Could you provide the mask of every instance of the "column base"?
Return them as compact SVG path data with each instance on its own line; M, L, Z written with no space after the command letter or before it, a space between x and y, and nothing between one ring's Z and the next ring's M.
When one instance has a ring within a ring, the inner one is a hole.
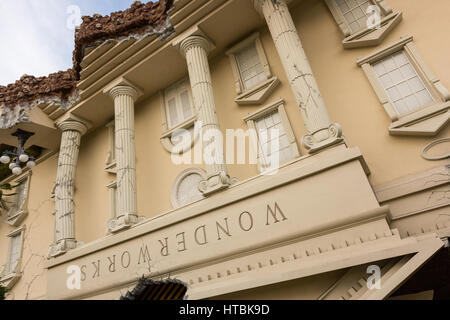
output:
M126 214L114 219L110 219L108 222L107 228L108 228L107 232L111 234L117 233L121 231L125 230L133 226L134 225L143 221L147 218L143 217L140 217L136 215L132 214Z
M200 191L202 192L204 196L207 196L224 189L228 188L232 183L232 179L224 172L221 172L216 174L208 176L207 180L202 181L199 186Z
M79 242L75 240L71 240L67 239L51 245L49 249L48 255L47 255L49 259L57 257L66 253L69 251L74 249L78 247L84 243L80 242Z
M335 123L336 124L332 124L327 128L321 129L311 134L305 135L302 140L303 146L307 149L310 154L315 153L330 146L344 142L344 138L342 135L342 128L339 124Z

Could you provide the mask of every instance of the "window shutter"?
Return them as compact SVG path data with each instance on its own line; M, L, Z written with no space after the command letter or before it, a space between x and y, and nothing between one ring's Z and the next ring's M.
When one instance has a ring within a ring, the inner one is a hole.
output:
M254 43L253 43L236 54L236 58L239 69L241 76L242 81L245 89L248 89L254 86L260 82L266 80L266 75L263 67L261 63Z

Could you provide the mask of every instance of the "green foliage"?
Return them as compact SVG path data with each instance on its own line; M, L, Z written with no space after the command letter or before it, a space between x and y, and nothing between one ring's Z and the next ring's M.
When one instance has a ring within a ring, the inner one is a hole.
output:
M7 289L1 286L0 287L0 300L5 300L5 296L7 292Z

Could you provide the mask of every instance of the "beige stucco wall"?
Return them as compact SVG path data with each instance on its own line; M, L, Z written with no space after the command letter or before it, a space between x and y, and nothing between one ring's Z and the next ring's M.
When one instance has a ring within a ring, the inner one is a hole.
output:
M28 209L29 213L23 223L26 227L23 245L21 269L23 276L13 289L10 298L17 299L40 299L45 298L47 285L46 270L44 266L49 245L53 240L53 229L54 221L52 213L54 210L54 202L51 196L55 178L55 169L57 165L57 156L55 154L34 169L31 179ZM2 265L6 260L6 255L8 251L8 242L7 234L18 229L1 222L0 227L0 261Z
M419 155L424 146L433 140L450 135L450 126L446 128L435 137L391 137L388 132L390 121L361 69L356 66L356 59L377 50L373 47L349 50L344 50L341 43L342 35L324 2L316 0L306 0L292 9L292 13L332 120L341 124L349 146L359 146L372 172L370 180L373 185L381 184L399 177L426 170L449 161L428 162ZM174 179L189 165L175 166L170 159L170 155L162 146L159 139L162 131L159 93L136 105L136 141L138 208L139 215L153 217L171 210L170 193ZM76 232L77 240L88 243L106 236L106 224L109 218L109 193L106 186L116 177L104 171L106 155L109 149L108 133L106 127L100 127L83 137L77 170L75 199L76 205ZM25 222L27 235L22 263L25 268L23 277L13 290L15 298L32 298L45 297L46 283L43 261L53 237L53 202L49 199L56 175L57 159L56 154L34 169L30 189L29 215ZM404 19L379 47L392 43L407 33L415 36L415 44L427 63L447 87L450 88L450 59L450 43L444 40L450 25L447 14L450 10L450 2L446 0L389 0L389 4L397 11L403 11ZM217 111L221 129L248 129L242 117L281 97L286 101L286 110L298 143L306 132L273 42L267 28L260 29L262 43L273 74L282 82L261 106L239 106L234 101L236 95L233 75L228 57L223 52L210 61ZM326 277L309 282L305 279L272 288L276 298L314 298L314 296L303 295L297 290L299 285L326 286L330 280ZM258 174L256 165L229 165L229 173L242 181ZM266 290L254 290L243 294L230 295L225 298L268 298ZM5 261L8 242L4 240L0 242L0 264ZM7 239L6 234L15 229L2 223L0 227L0 239ZM302 153L306 154L305 149L298 144Z
M430 1L420 0L388 0L394 11L403 11L403 20L387 37L380 46L374 47L344 50L341 43L343 37L324 1L306 0L292 10L299 32L326 104L332 119L343 126L344 133L350 146L359 146L372 172L370 179L373 185L378 185L406 175L423 171L449 161L430 162L421 158L421 151L430 141L450 135L449 125L435 137L390 136L388 130L391 121L375 94L363 71L356 64L356 60L400 39L403 35L414 35L415 44L426 62L447 88L450 88L450 62L448 58L450 50L450 43L444 40L450 25L447 15L450 9L450 2L443 0Z

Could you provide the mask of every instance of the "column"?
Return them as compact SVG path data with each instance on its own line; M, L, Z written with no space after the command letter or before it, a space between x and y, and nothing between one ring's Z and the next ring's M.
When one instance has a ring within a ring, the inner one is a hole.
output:
M202 181L199 187L205 196L230 186L230 180L224 159L223 146L223 140L218 121L215 104L210 71L208 60L208 54L214 47L211 41L198 28L194 33L188 35L174 43L180 50L186 59L187 63L194 104L198 113L198 122L202 125L203 158L208 179L206 181Z
M109 95L114 100L115 120L115 154L117 166L117 195L116 199L117 211L117 215L115 219L111 219L108 223L108 231L114 233L130 227L143 219L138 217L137 208L136 171L135 138L134 113L134 104L138 97L142 95L142 91L136 86L125 79L121 79L109 88L105 89L104 93Z
M343 141L341 126L336 123L332 123L305 53L299 36L285 0L252 0L256 9L264 16L281 60L286 74L289 81L308 133L302 140L303 145L312 153L337 143Z
M55 205L56 209L55 218L55 236L54 243L50 248L49 257L55 257L65 253L70 250L76 248L78 244L75 237L75 208L74 195L76 170L81 138L87 131L89 126L88 122L70 114L67 118L57 124L58 128L62 131L62 136L58 163L55 192Z

